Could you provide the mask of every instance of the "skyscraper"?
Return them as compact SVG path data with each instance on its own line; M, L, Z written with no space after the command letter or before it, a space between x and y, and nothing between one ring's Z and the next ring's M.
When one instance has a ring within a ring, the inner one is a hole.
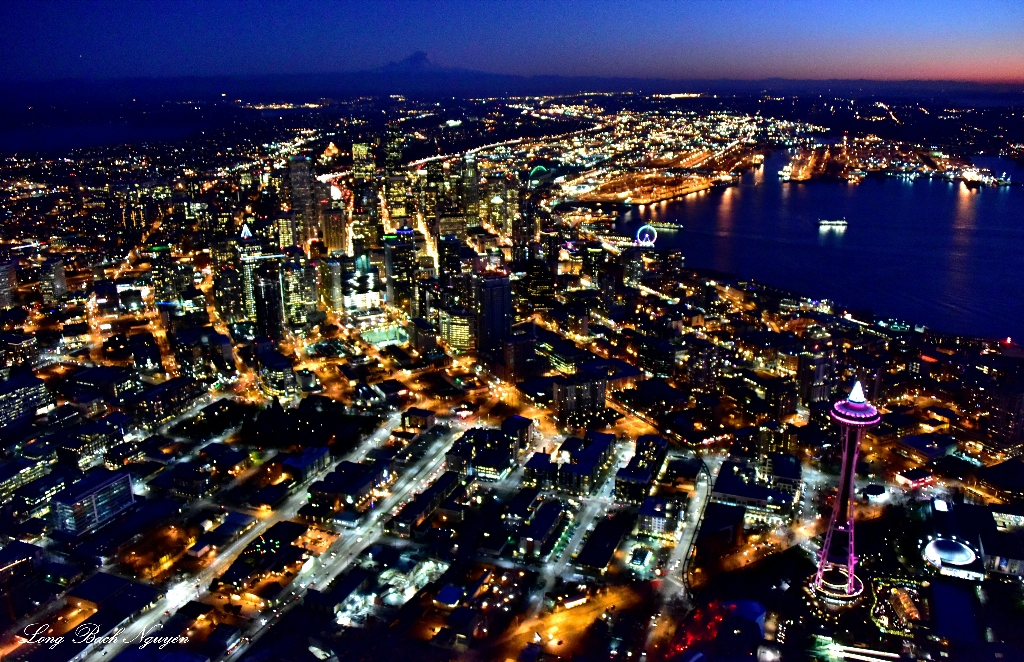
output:
M17 287L17 262L6 249L0 252L0 309L6 309L13 305L14 297L14 293Z
M329 310L340 311L344 308L343 290L344 280L344 266L341 259L333 257L320 262L320 277L319 281L320 299Z
M414 234L412 230L400 230L396 235L385 237L384 241L386 284L387 300L389 305L400 308L408 313L411 309L411 304L414 280L417 272L416 245Z
M294 156L289 159L289 180L291 191L291 205L298 242L304 242L316 236L316 223L313 193L312 165L308 157L302 156Z
M513 260L517 262L526 262L529 258L529 245L536 240L536 225L535 206L532 200L524 193L520 206L520 213L515 216L512 221L512 228Z
M490 272L473 275L474 306L477 317L478 349L502 355L505 343L510 335L512 319L512 299L509 275L503 273Z
M329 202L321 209L321 222L324 242L326 246L328 254L342 253L347 249L345 232L346 228L346 215L345 203L339 190L336 198L332 190Z
M214 298L218 314L224 323L234 323L245 319L246 315L244 292L240 275L234 268L227 266L221 269L214 280Z
M479 172L474 154L468 153L463 158L461 165L460 182L460 196L461 206L466 216L470 218L469 225L480 225L477 219L479 214Z
M815 339L808 341L805 347L798 357L799 396L802 405L807 406L816 402L825 402L830 399L833 373L835 369L832 347L824 340Z
M375 175L376 169L374 157L369 144L363 143L354 143L352 147L352 157L353 161L352 172L353 178L358 181L369 182L373 180Z
M68 290L67 286L64 261L62 257L54 256L46 259L40 268L40 288L44 303L51 304L55 303L65 296Z
M383 232L379 211L379 206L376 187L371 183L367 183L355 187L351 225L353 248L354 254L358 256L370 248L379 248Z
M294 246L298 244L298 234L296 225L297 217L293 214L286 214L279 217L276 222L278 235L278 244L279 248L284 249Z
M387 125L385 143L385 171L388 176L398 175L402 174L402 168L403 152L405 137L400 125L396 122L392 122Z
M254 277L254 273L258 266L263 253L263 246L252 238L250 234L237 244L238 260L241 270L242 292L246 316L253 321L256 315ZM248 232L248 226L243 226L243 238Z
M839 476L840 480L833 511L821 550L817 572L813 580L813 590L827 603L836 607L851 603L863 592L864 584L855 574L856 561L854 538L855 473L862 430L875 425L881 420L877 409L867 402L860 381L854 384L847 399L833 405L832 418L841 426L840 439L842 458Z
M163 252L152 263L151 272L153 283L154 297L157 302L170 302L179 301L183 292L193 286L195 270L191 263L176 260L167 252Z
M284 334L284 309L281 282L281 270L275 262L269 261L262 264L253 274L253 287L255 314L255 323L259 334L276 340L282 338Z
M291 327L300 327L306 324L310 313L316 311L317 301L317 287L316 268L301 254L286 262L283 266L281 274L282 295L285 318Z

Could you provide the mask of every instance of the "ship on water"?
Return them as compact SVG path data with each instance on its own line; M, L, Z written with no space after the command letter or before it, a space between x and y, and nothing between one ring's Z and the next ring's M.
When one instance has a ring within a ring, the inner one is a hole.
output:
M844 218L840 219L819 219L818 223L819 229L828 229L845 230L848 224L847 219Z

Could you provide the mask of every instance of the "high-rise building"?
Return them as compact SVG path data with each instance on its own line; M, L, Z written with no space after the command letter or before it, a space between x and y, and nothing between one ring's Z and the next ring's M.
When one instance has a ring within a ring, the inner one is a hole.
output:
M6 249L0 249L0 309L10 308L14 302L14 294L17 288L17 259L13 257L10 251Z
M417 261L416 257L417 249L414 234L411 229L399 230L396 235L385 237L384 242L386 283L387 300L389 305L410 312L414 282L417 270Z
M152 263L151 272L153 283L153 292L156 302L175 302L180 301L182 293L194 286L195 269L191 263L175 260L167 251L159 255Z
M460 308L442 308L439 312L439 324L442 338L450 350L457 353L473 352L476 348L477 331L476 326L476 317L474 313L466 309Z
M293 214L287 214L279 217L276 221L278 237L278 245L282 250L290 247L295 246L299 243L298 238L299 233L296 224L297 217Z
M237 244L238 260L241 270L241 280L244 305L247 319L254 320L256 315L254 282L255 284L254 272L258 267L263 254L263 246L249 235L249 239L244 239ZM243 225L243 236L247 233L248 227Z
M289 158L289 182L291 190L291 206L298 242L306 242L316 236L316 217L314 203L312 165L309 158L304 156L295 156Z
M444 172L442 160L436 159L426 164L426 176L422 181L420 206L425 223L432 233L436 235L436 223L439 213L439 208L443 207Z
M512 299L509 275L498 272L487 272L473 275L474 308L477 316L478 350L502 354L504 346L510 334L512 321Z
M284 307L282 295L281 272L279 265L272 261L267 261L260 265L253 273L253 289L255 309L255 322L258 333L262 336L278 340L284 336Z
M462 159L459 186L460 207L467 217L469 217L469 225L479 225L478 219L479 213L479 172L474 154L467 153Z
M822 340L811 340L798 357L799 398L802 405L807 406L816 402L824 402L830 400L832 393L832 381L835 368L832 347Z
M385 193L389 214L393 220L405 218L410 215L410 209L408 203L409 186L407 178L404 174L400 174L389 175L385 183L386 188Z
M24 373L15 375L0 383L0 430L18 421L28 419L40 411L52 406L53 399L44 382L33 375Z
M89 473L83 480L59 493L53 499L51 507L52 524L55 530L76 537L102 526L127 509L134 503L130 474L122 471L113 472L102 469L96 469Z
M62 299L68 293L65 270L64 258L57 256L52 256L45 260L40 268L40 288L44 303L53 304Z
M385 170L388 177L402 174L403 156L403 151L405 139L405 135L400 126L397 122L392 122L387 125L385 141Z
M859 597L864 588L863 582L855 573L857 559L855 554L854 537L855 475L861 436L864 429L876 425L880 420L878 410L866 401L860 381L854 384L847 399L836 403L833 407L831 416L840 426L840 440L842 455L839 478L839 487L835 500L833 511L821 550L818 568L812 584L814 591L827 604L834 607L849 605Z
M340 311L344 309L344 266L341 259L333 257L320 262L320 277L319 281L320 291L320 299L329 310Z
M224 323L234 323L246 319L245 299L241 276L234 268L228 266L222 268L217 274L214 280L214 299L218 314Z
M536 223L535 204L525 193L520 205L520 213L515 216L512 221L512 227L513 261L525 263L529 258L529 247L536 239L537 230Z
M354 253L357 257L371 248L380 248L383 234L383 229L380 218L378 197L376 188L371 182L363 185L358 186L354 192L351 226L351 230Z
M366 182L370 182L375 178L376 169L374 157L369 144L363 143L354 143L352 147L352 157L353 161L352 172L353 178L358 181Z
M285 318L291 327L303 327L308 321L310 314L316 311L318 297L316 268L303 255L287 261L283 266L281 276L282 290Z
M346 230L346 212L344 200L339 197L335 199L332 195L328 204L321 212L321 223L324 241L329 255L343 253L347 251Z
M590 279L591 283L597 283L600 272L605 261L605 252L602 246L599 242L588 242L578 246L578 250L582 253L582 262L581 275L585 276Z

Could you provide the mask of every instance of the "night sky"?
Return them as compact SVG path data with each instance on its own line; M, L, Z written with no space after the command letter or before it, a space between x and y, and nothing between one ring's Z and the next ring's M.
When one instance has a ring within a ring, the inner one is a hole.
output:
M501 73L683 78L797 78L944 79L992 82L1024 82L1024 1L946 2L920 0L776 2L742 1L568 2L534 0L494 2L386 2L381 0L304 2L192 2L180 0L95 1L61 2L4 0L0 5L0 80L34 80L336 72L371 69L424 50L435 65Z

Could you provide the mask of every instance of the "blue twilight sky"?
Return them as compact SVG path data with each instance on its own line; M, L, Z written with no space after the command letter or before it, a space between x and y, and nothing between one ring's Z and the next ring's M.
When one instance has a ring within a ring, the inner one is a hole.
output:
M637 2L533 0L476 1L472 2L362 0L285 1L99 0L1 0L0 5L0 80L335 72L374 68L422 49L438 65L502 73L687 78L820 78L941 79L1024 82L1024 0L884 0L775 0L666 0Z

